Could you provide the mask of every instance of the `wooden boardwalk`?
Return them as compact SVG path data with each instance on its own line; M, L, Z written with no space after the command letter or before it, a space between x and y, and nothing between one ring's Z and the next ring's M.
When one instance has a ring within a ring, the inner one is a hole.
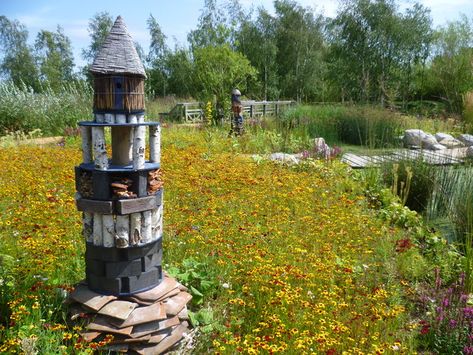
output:
M357 169L362 168L378 167L387 163L394 163L407 160L410 161L422 161L430 165L451 165L464 163L467 148L457 148L453 149L447 149L439 151L423 150L412 150L404 149L379 155L358 155L351 153L346 153L342 156L341 161L346 163L353 168Z

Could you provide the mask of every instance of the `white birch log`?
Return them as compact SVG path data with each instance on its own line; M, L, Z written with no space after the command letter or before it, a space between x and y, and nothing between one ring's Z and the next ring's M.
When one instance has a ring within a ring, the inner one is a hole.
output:
M127 118L125 114L116 114L115 117L115 123L119 124L123 123L127 123Z
M84 212L83 215L83 235L86 241L90 243L94 243L93 236L93 214L89 212Z
M83 163L87 164L92 162L92 145L91 128L86 126L81 126L80 128L81 132L82 144L82 157Z
M135 123L139 122L137 120L137 115L133 114L129 114L131 115L128 115L128 123Z
M151 211L144 211L142 214L142 221L141 238L141 242L144 244L151 242L152 238L152 218Z
M117 215L116 220L116 229L115 244L117 248L125 248L129 246L129 242L130 220L130 216L128 215Z
M163 220L164 222L163 213L163 205L162 203L158 209L159 219L159 223L158 225L156 239L158 239L162 238L163 232Z
M104 114L95 114L95 122L98 123L103 123L104 121Z
M115 123L115 115L111 113L105 113L104 116L104 123L112 124Z
M93 244L96 246L102 246L103 244L103 238L102 236L103 230L102 215L98 213L94 213L93 218L93 235L92 240L93 238Z
M115 244L115 225L113 215L112 215L106 214L108 215L102 215L103 233L103 246L106 247L113 247Z
M144 121L144 114L139 114L141 115L137 115L137 122L139 123L143 123Z
M108 159L106 149L106 144L105 140L104 127L92 127L92 142L94 154L94 160L95 168L102 170L107 170L108 166Z
M139 169L143 169L145 165L145 145L146 143L145 138L146 126L138 126L134 128L133 154L133 169L137 170Z
M160 163L160 157L161 153L160 148L160 140L161 130L160 126L150 126L149 131L150 158L150 162L159 163Z
M162 205L157 208L151 211L152 215L152 241L159 239L162 231Z
M141 213L132 213L130 216L130 245L138 245L141 241Z

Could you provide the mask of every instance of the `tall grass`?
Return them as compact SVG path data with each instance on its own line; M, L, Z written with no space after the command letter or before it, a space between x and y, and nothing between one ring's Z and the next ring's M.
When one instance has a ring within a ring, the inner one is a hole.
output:
M398 146L400 141L398 137L402 135L405 129L412 128L417 128L434 133L440 131L452 132L458 130L455 126L456 122L445 120L420 119L410 116L404 116L398 113L378 107L366 106L323 105L321 106L299 106L286 111L277 121L282 134L295 134L302 138L322 137L330 144L343 144L358 145L373 148L388 148Z
M473 91L471 91L464 94L463 99L463 104L464 108L463 112L463 116L465 123L466 128L468 132L472 132L473 130Z
M18 131L29 132L39 128L46 135L53 135L62 134L65 127L74 127L78 121L90 119L92 111L92 90L88 84L84 82L74 82L64 85L58 93L54 92L51 88L45 87L41 93L36 93L30 88L25 85L18 87L9 82L0 82L0 134Z
M441 233L445 239L457 246L464 256L464 269L466 277L466 286L468 291L473 293L473 166L469 164L465 166L453 166L441 167L429 165L421 161L401 161L396 163L386 164L378 171L378 177L375 181L369 173L366 178L367 183L373 181L389 187L393 192L397 194L407 207L424 215L429 224Z
M442 220L446 226L451 231L455 241L459 246L465 256L465 268L467 289L473 293L473 167L469 165L465 167L452 167L437 169L435 173L432 196L429 202L427 213L428 218L432 220Z

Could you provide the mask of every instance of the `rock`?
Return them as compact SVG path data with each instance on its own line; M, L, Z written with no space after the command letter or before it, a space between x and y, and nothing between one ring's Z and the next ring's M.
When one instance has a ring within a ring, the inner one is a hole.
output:
M325 138L320 137L314 139L314 148L317 155L326 159L328 159L330 156L330 152L331 152L330 148L326 143L324 139Z
M449 149L455 148L459 148L464 146L462 142L452 137L450 138L445 138L441 140L439 140L439 144L443 145L444 146Z
M431 145L427 148L428 147L424 147L429 150L433 150L435 151L448 149L443 145L438 143L436 144Z
M425 132L419 129L409 129L404 132L403 142L405 147L417 146L421 146L423 138L426 134Z
M466 157L473 158L473 146L469 146L467 150L466 151Z
M297 164L299 163L299 159L294 155L293 154L279 153L274 153L269 156L270 161L271 160L289 164Z
M426 133L425 134L423 138L422 137L421 146L422 148L432 150L440 150L435 148L438 144L438 143L434 136L430 134Z
M455 138L451 135L446 133L443 133L439 132L435 134L435 137L438 142L439 142L445 139L453 139Z
M473 135L467 134L463 134L459 136L458 139L459 140L466 146L471 147L469 146L473 146Z

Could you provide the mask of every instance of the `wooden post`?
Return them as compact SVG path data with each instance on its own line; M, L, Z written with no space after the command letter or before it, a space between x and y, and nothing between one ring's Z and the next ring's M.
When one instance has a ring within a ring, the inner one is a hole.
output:
M93 243L94 239L93 238L93 214L89 212L84 212L83 215L83 234L86 241L90 243Z
M130 227L129 244L133 246L135 246L139 244L141 240L142 236L141 235L141 213L132 213L130 217Z
M82 151L83 163L87 164L92 163L92 139L91 128L86 126L80 126L82 141Z
M263 103L263 116L266 116L266 103Z
M133 170L143 169L145 165L145 136L146 126L138 126L134 128L133 152Z
M113 247L115 244L115 224L114 220L113 215L102 215L103 237L103 246L106 247Z
M149 130L149 134L150 156L150 162L158 163L159 165L160 161L160 134L161 130L160 126L150 126Z
M115 244L117 248L125 248L129 246L129 242L130 220L130 216L128 215L118 215L116 218L116 237Z
M112 135L112 164L117 165L129 165L133 157L132 154L132 144L129 142L132 141L132 128L128 127L111 127Z
M252 104L250 104L250 118L253 118L254 105Z
M104 131L104 127L92 127L92 142L94 154L94 161L95 167L99 170L107 170L108 166L108 159L106 149L105 136Z
M278 100L275 104L275 116L278 117L279 115L279 102Z
M103 231L102 214L98 213L94 213L93 218L93 235L92 240L93 238L93 244L96 246L102 246L103 242L103 238L102 235Z
M142 223L141 234L142 238L141 241L145 244L151 242L152 238L152 218L151 211L144 211L142 214Z

